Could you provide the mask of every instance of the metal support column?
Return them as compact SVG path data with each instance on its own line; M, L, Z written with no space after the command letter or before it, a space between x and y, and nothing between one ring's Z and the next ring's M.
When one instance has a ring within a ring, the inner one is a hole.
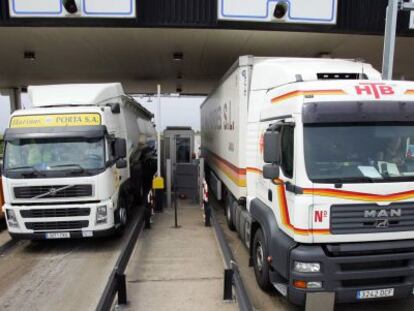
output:
M171 159L167 159L166 162L166 175L167 199L167 207L170 208L172 207L172 174Z
M203 204L203 180L205 176L204 165L204 158L200 158L199 161L199 198L200 208L202 208Z
M223 296L223 300L228 301L232 301L233 299L233 277L234 273L233 269L225 269L224 272L224 281Z
M399 10L412 11L414 10L414 2L405 2L402 0L389 0L386 15L386 22L384 38L383 66L382 69L382 78L385 80L391 80L393 75L393 69L395 49L398 14Z
M383 66L382 71L382 76L384 80L392 80L393 71L394 55L395 49L396 33L398 13L400 2L400 0L389 0L386 15L386 22L384 38Z
M127 303L127 298L126 281L125 274L117 274L116 277L117 285L118 301L118 305L126 305Z
M0 91L0 95L6 96L9 98L10 106L10 113L12 113L16 110L22 109L21 98L21 90L18 88L11 88L7 89L1 89Z

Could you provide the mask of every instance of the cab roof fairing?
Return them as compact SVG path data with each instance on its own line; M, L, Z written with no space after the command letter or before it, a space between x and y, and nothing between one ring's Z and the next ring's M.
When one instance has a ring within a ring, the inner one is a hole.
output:
M259 57L254 59L253 71L252 75L251 90L270 90L281 86L299 82L317 81L321 82L323 80L318 80L318 74L322 73L327 74L361 74L361 76L366 76L369 80L378 81L382 79L381 74L369 64L353 60L337 59L303 58L263 58Z
M112 99L118 98L126 95L121 84L122 83L103 83L101 84L67 84L53 85L33 86L29 86L28 89L29 96L33 107L47 107L70 106L97 106L104 105Z

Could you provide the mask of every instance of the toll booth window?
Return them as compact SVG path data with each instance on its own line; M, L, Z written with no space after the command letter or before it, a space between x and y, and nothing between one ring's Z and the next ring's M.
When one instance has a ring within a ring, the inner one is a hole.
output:
M178 137L176 139L176 162L179 163L189 163L190 161L190 151L191 153L190 146L190 138Z
M283 172L286 177L291 178L293 177L293 166L294 160L293 162L294 154L294 127L292 126L283 126L282 129L282 138L281 142L282 148L282 163L281 167Z

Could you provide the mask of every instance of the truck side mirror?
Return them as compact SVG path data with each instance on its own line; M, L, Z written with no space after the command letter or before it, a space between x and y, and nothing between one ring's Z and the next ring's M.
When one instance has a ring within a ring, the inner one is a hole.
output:
M114 144L114 149L115 155L114 155L116 160L126 158L127 154L127 149L126 140L122 138L116 138Z
M122 169L127 167L127 161L124 159L118 159L116 162L116 168L118 169Z
M279 174L280 170L279 171L279 166L274 164L267 164L263 166L263 175L264 179L268 179L272 180L277 179L279 178Z
M281 160L280 137L281 136L279 131L271 130L273 131L266 131L264 134L264 149L263 154L265 163L269 163L280 164Z

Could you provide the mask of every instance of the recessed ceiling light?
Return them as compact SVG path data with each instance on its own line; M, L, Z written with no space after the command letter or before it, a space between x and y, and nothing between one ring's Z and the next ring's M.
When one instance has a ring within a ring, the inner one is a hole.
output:
M36 59L36 55L34 51L25 51L24 54L24 59L27 59L33 61Z
M174 52L173 55L173 60L176 61L182 61L183 59L183 53L181 52Z

